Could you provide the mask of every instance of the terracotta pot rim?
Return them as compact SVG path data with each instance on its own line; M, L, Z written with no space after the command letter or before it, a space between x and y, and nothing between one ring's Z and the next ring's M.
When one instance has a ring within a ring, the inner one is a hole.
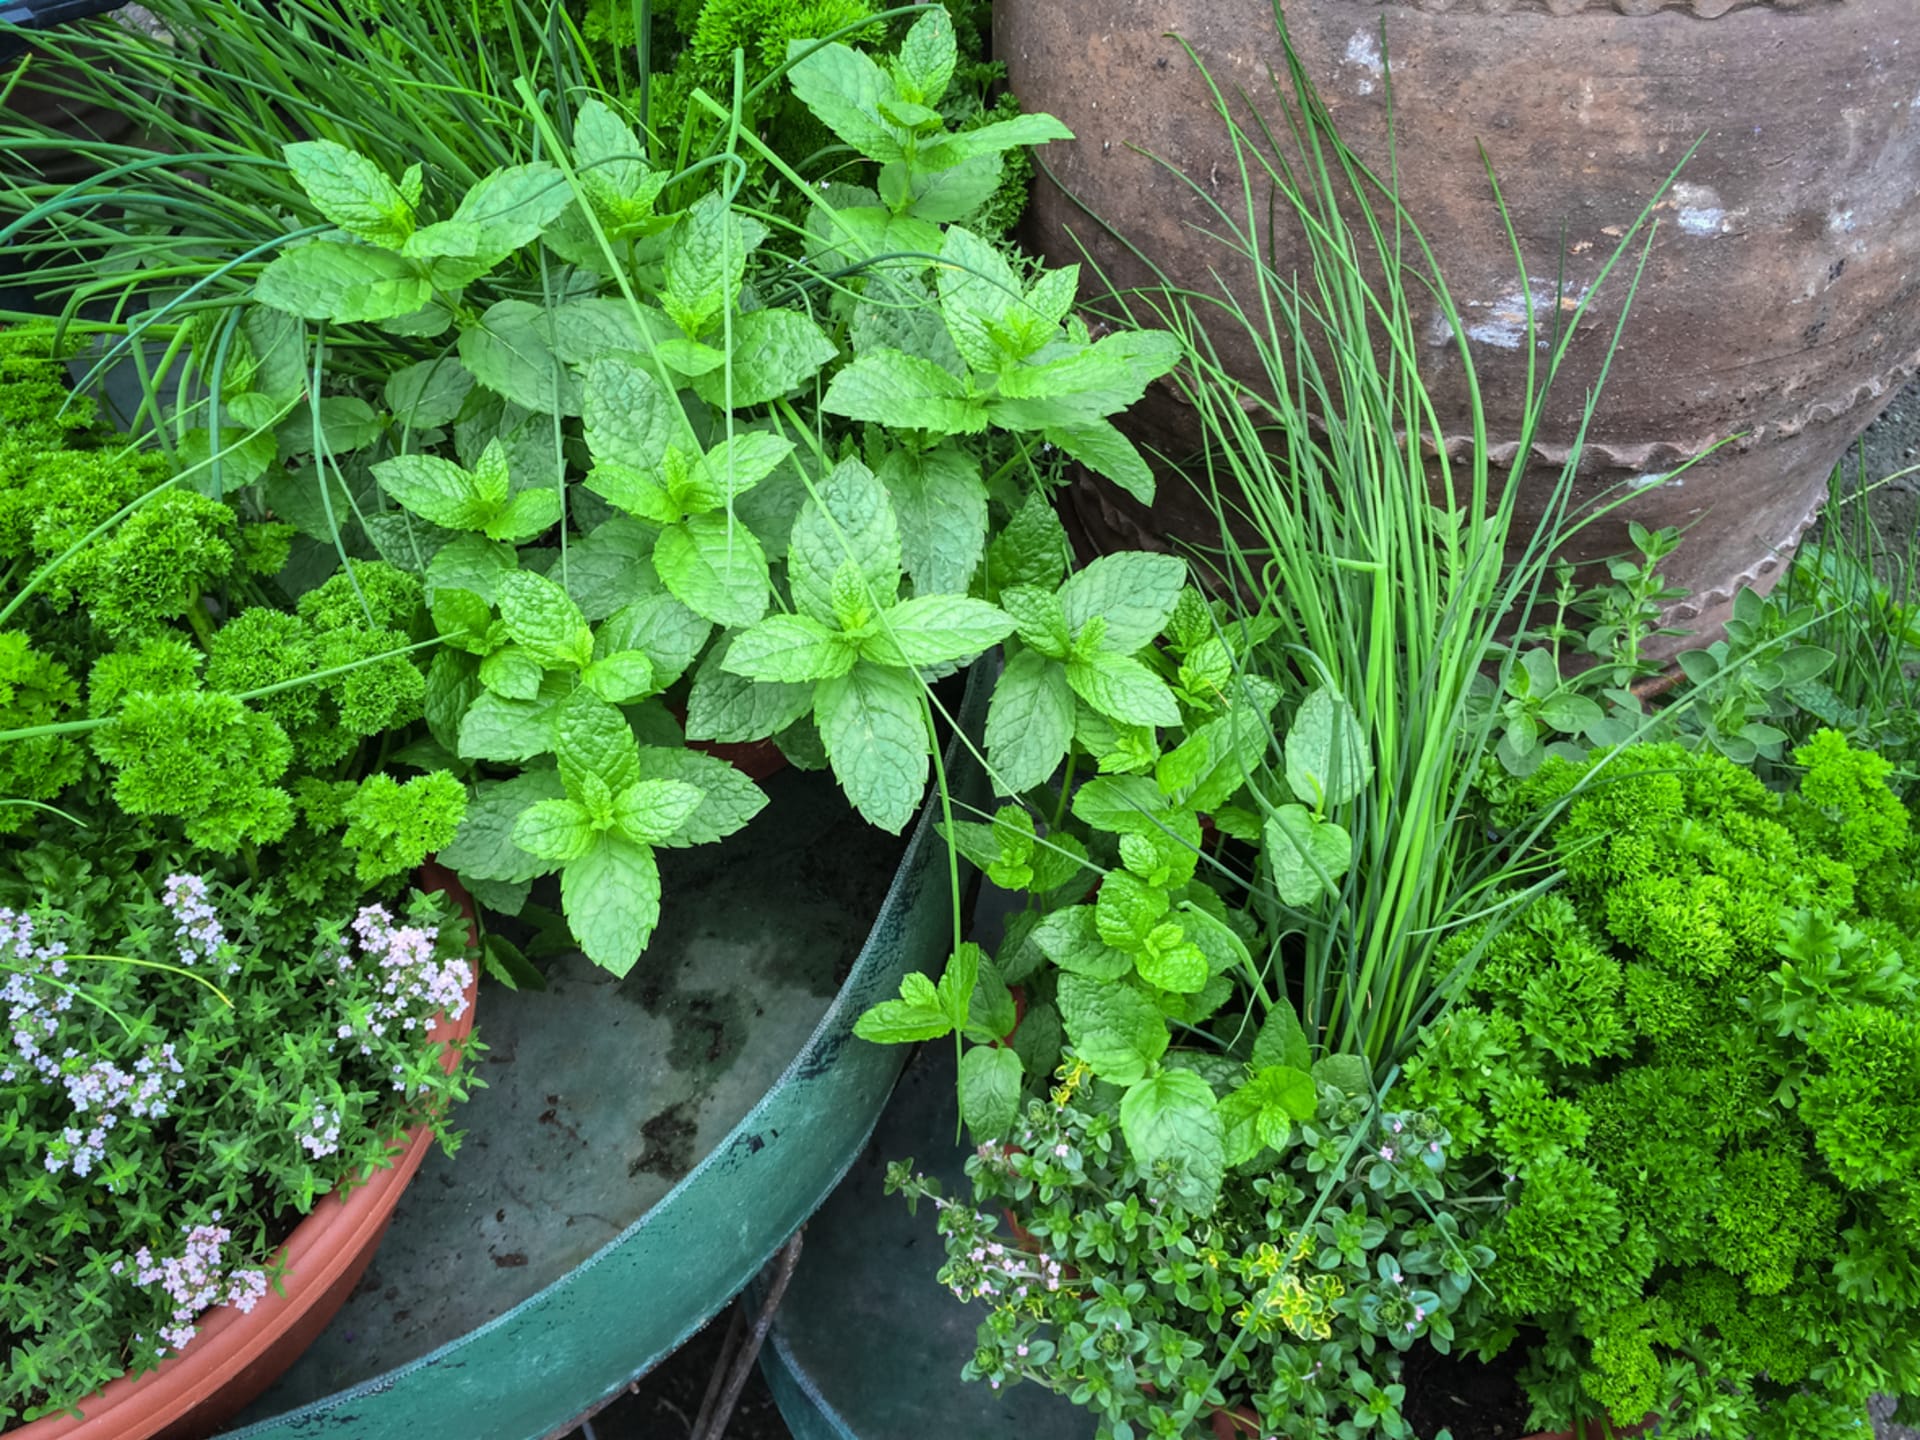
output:
M354 1188L325 1196L295 1227L277 1255L285 1272L279 1290L270 1288L249 1313L224 1305L204 1313L191 1344L139 1377L122 1375L80 1402L81 1419L64 1410L4 1432L5 1440L138 1440L178 1423L258 1361L381 1236L402 1193L424 1160L434 1137L425 1125L409 1128L389 1153L391 1163ZM434 1020L428 1031L429 1040L455 1047L472 1033L480 967L476 958L466 992L467 1006L459 1021ZM472 901L452 874L430 861L418 873L422 885L451 893L471 921ZM441 1059L448 1070L458 1059L450 1049Z

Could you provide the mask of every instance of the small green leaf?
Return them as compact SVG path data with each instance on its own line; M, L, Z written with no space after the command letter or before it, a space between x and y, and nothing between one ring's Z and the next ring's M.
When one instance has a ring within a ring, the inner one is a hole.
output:
M530 571L514 571L502 577L497 586L497 603L510 636L545 667L582 669L592 660L593 636L579 607L558 583Z
M614 800L614 820L619 829L630 839L649 845L663 843L681 829L700 807L705 794L694 785L672 780L640 780L619 791Z
M824 365L839 354L834 344L813 320L796 310L769 308L738 315L731 324L731 369L707 369L694 376L693 390L707 404L736 410L767 403L810 383Z
M688 749L646 745L639 752L639 774L642 779L679 781L701 791L702 801L675 832L658 842L664 846L682 847L714 843L739 830L765 808L769 798L749 778L724 761Z
M1133 962L1130 956L1109 946L1099 935L1094 906L1078 905L1046 915L1033 929L1029 940L1051 961L1062 970L1103 981L1117 980L1132 972Z
M827 128L865 157L881 161L897 160L903 153L900 140L879 114L880 101L899 98L894 83L871 58L838 42L815 48L814 41L790 40L787 58L792 63L787 78L792 91Z
M1170 1037L1163 1014L1141 990L1124 981L1101 981L1075 974L1064 974L1059 979L1057 997L1062 1019L1074 1049L1101 1079L1124 1086L1137 1082L1166 1051Z
M513 835L520 816L536 803L562 799L563 787L556 770L532 770L505 781L480 783L469 800L454 841L439 852L438 860L465 878L505 883L525 882L552 870L552 864L538 860L515 843Z
M846 675L858 660L858 651L835 630L805 616L776 614L732 638L724 663L727 672L752 680L799 685Z
M422 266L391 252L364 245L314 239L280 253L256 279L253 295L261 304L298 317L347 323L387 320L419 310L430 300L433 290Z
M657 539L653 556L655 568L666 588L689 609L727 628L753 626L766 612L771 582L766 558L758 541L745 526L722 512L709 512L666 527Z
M1275 887L1283 903L1296 908L1312 904L1342 878L1351 864L1352 846L1349 834L1338 825L1318 818L1302 805L1281 805L1269 816L1265 829L1265 848Z
M1042 430L1043 439L1095 473L1115 483L1142 504L1151 505L1157 490L1153 472L1131 441L1109 421L1101 420L1071 426L1051 425Z
M660 880L652 850L615 832L600 833L586 853L567 864L562 873L562 905L574 936L588 958L619 977L626 974L644 950L658 922L660 910Z
M1311 1068L1311 1044L1291 1000L1281 996L1274 1001L1261 1027L1252 1051L1252 1062L1256 1068L1281 1065L1304 1071Z
M1154 641L1168 624L1187 578L1186 562L1175 556L1136 552L1126 552L1100 557L1068 578L1057 596L1070 634L1077 639L1089 619L1098 616L1106 622L1101 642L1103 648L1129 657Z
M900 986L901 999L881 1002L862 1014L855 1023L854 1032L859 1038L881 1044L913 1043L940 1038L952 1032L953 1024L941 1003L933 981L919 972L911 972L902 979Z
M589 814L582 806L569 799L551 799L533 803L522 811L513 828L513 842L542 861L561 864L577 859L593 846L595 835Z
M1073 737L1074 697L1063 666L1032 650L1021 650L1007 663L990 701L984 736L994 781L1005 793L1020 794L1050 780L1065 758Z
M1225 1168L1224 1129L1212 1090L1201 1076L1188 1070L1170 1069L1132 1083L1120 1102L1121 1129L1135 1163L1144 1174L1153 1175L1163 1167L1171 1167L1170 1187L1183 1208L1197 1216L1209 1213L1217 1199Z
M582 684L602 699L613 705L629 704L655 691L653 665L646 655L638 651L629 650L615 653L592 663L582 672Z
M544 533L560 522L562 515L562 500L557 489L542 487L522 491L513 497L500 513L483 525L483 532L491 539L517 544L526 542Z
M445 426L457 417L474 383L471 374L455 358L444 356L437 359L419 362L396 371L385 382L383 395L397 425L406 429L421 430Z
M1317 687L1302 703L1294 717L1285 742L1286 778L1295 798L1317 811L1351 801L1372 778L1373 767L1360 721L1345 699L1326 687Z
M500 396L535 413L571 416L582 414L582 385L552 350L550 319L538 306L519 300L500 300L490 307L477 323L462 328L458 344L461 360L479 383Z
M919 682L909 673L861 662L845 675L821 681L816 692L815 716L835 775L848 798L868 821L891 833L900 834L919 807L927 782L929 747Z
M627 718L619 709L585 691L577 691L557 708L554 719L554 747L561 777L569 795L582 795L589 775L602 783L610 794L616 795L641 778L638 746Z
M537 699L544 677L544 667L524 648L509 645L489 654L481 662L479 676L481 683L494 694L513 700L530 701Z
M949 444L922 453L890 449L876 473L891 499L898 520L904 569L918 594L965 593L985 549L988 520L987 491L979 461Z
M900 428L924 429L939 435L979 434L988 427L986 403L966 383L933 362L898 350L875 350L859 356L835 375L820 406L824 412Z
M977 1144L1002 1137L1010 1131L1018 1117L1023 1070L1019 1055L1010 1048L986 1045L971 1047L962 1058L959 1073L959 1102L962 1117Z
M926 595L907 600L882 613L879 629L862 644L862 656L879 664L917 668L971 659L1003 640L1014 629L1011 618L988 602L961 595Z
M667 237L665 257L665 284L661 296L662 307L690 339L698 339L702 331L737 299L743 281L747 256L766 232L734 211L722 193L714 192L702 197L681 217Z
M960 226L948 229L942 249L942 264L937 273L942 315L957 350L972 370L990 374L997 372L1004 362L1019 359L996 337L1010 314L1024 305L1024 289L1007 259L994 245Z
M720 640L696 671L688 700L687 735L693 739L735 743L764 739L786 728L812 708L814 676L798 683L762 682L734 674L725 667L733 639ZM845 647L849 669L854 657L851 647Z
M902 574L900 542L896 520L887 494L871 470L855 458L843 461L817 486L817 498L810 498L795 519L789 545L789 580L796 609L823 622L834 622L833 582L843 563L851 560L869 590L874 608L884 608L895 602Z
M297 182L322 214L333 224L370 244L396 250L414 230L414 207L376 163L332 141L318 140L285 145L282 151Z
M951 18L942 6L931 6L911 27L902 41L894 66L894 76L901 94L914 103L924 106L936 106L945 94L957 64L957 44Z
M1100 713L1125 723L1149 726L1168 726L1180 724L1178 703L1164 682L1139 662L1111 651L1099 650L1070 658L1064 669L1068 683L1077 694Z

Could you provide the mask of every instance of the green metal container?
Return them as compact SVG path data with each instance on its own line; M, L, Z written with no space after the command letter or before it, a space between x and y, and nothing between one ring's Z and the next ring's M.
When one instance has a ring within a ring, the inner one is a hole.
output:
M719 846L663 856L664 920L646 957L623 982L578 961L556 967L544 994L487 991L480 1014L483 1089L460 1112L466 1135L456 1160L435 1154L411 1186L365 1281L308 1356L229 1432L253 1440L346 1436L404 1440L538 1440L620 1391L721 1310L829 1195L866 1141L905 1060L904 1049L857 1042L852 1023L913 969L935 969L952 945L953 923L947 855L929 806L903 844L854 817L828 776L787 771L766 782L772 804L740 834ZM945 761L961 801L984 801L978 770L956 742ZM977 734L992 677L978 665L961 708L962 729Z

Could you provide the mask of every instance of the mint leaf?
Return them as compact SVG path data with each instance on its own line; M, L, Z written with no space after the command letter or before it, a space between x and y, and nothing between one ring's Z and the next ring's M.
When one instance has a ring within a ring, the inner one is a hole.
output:
M329 222L360 239L388 249L397 249L414 230L414 207L384 172L372 161L332 141L322 140L287 144L281 149L297 182Z
M895 130L879 117L880 102L898 98L894 84L872 59L838 42L815 49L813 41L791 40L788 47L790 89L827 128L861 154L877 161L900 159L904 152Z
M595 635L594 654L598 658L628 650L643 652L653 665L656 688L665 689L673 685L701 653L712 630L711 622L693 612L665 591L637 599L608 618Z
M442 588L432 594L430 610L436 633L448 646L481 655L488 653L487 637L492 624L491 605L476 593L458 588Z
M799 311L771 307L738 315L731 324L732 370L703 369L695 376L693 390L705 402L718 408L730 404L735 410L766 403L788 394L811 381L825 363L836 357L839 351L818 325Z
M1139 402L1148 384L1171 369L1180 355L1180 343L1169 333L1158 331L1123 331L1056 360L1007 367L1000 375L999 395L1008 403L996 406L996 417L1016 428L1074 427L1093 423Z
M1114 1084L1129 1085L1141 1080L1166 1051L1170 1039L1165 1019L1148 996L1126 981L1102 981L1071 973L1059 977L1057 1000L1065 1029L1077 1055L1102 1079Z
M398 255L369 246L326 240L312 240L280 253L256 279L252 295L259 303L295 316L346 323L387 320L419 310L431 298L432 288L421 266Z
M719 641L696 672L688 700L687 733L690 739L735 743L763 739L777 733L811 710L813 698L812 677L801 683L760 682L734 674L724 667L733 642L731 638ZM849 669L853 658L851 649L847 650Z
M723 513L709 512L666 527L659 535L653 554L654 568L669 591L692 611L729 628L755 625L766 612L771 581L766 558L757 540L745 525Z
M1255 1067L1287 1066L1302 1071L1310 1070L1312 1062L1311 1044L1297 1013L1290 1000L1283 995L1275 1000L1261 1026L1252 1051L1252 1062ZM1307 1114L1296 1117L1304 1120L1312 1117L1310 1109Z
M1095 906L1080 905L1054 912L1043 919L1034 928L1029 938L1059 969L1100 981L1116 981L1132 972L1134 966L1132 958L1108 945L1098 934Z
M637 745L630 723L620 710L584 691L577 691L557 709L554 720L554 747L561 777L569 795L584 795L588 776L597 779L615 796L641 778Z
M573 137L575 165L581 186L602 221L617 229L637 224L653 215L654 202L670 175L650 169L645 159L646 148L605 103L596 98L582 103L574 117Z
M987 602L962 595L923 595L901 602L881 615L879 630L864 641L861 652L866 659L885 665L917 668L971 659L1005 638L1013 630L1012 618Z
M731 208L722 193L712 192L695 202L674 226L667 239L662 307L689 338L698 339L702 331L737 299L744 277L747 255L766 234L757 221L750 224Z
M945 94L957 64L957 44L951 18L942 6L929 7L903 38L893 69L898 92L906 100L924 106L936 106Z
M614 799L614 822L629 839L645 844L661 844L681 830L699 808L704 798L703 792L693 785L673 780L638 780L619 792Z
M1259 1069L1253 1078L1224 1097L1218 1107L1226 1129L1228 1164L1246 1163L1266 1147L1283 1148L1291 1138L1293 1122L1312 1119L1318 1106L1313 1077L1302 1067L1272 1066Z
M1006 793L1018 794L1049 781L1064 759L1073 736L1074 698L1063 667L1033 650L1022 650L1009 661L990 700L984 738L995 781Z
M656 688L652 663L645 654L634 650L617 652L593 662L582 672L581 679L584 686L609 704L620 705L631 703L654 692Z
M587 852L566 865L561 880L563 908L574 936L588 958L618 976L626 975L649 941L660 917L660 883L657 865L651 850L614 832L602 832Z
M569 546L563 578L557 565L554 571L589 622L598 622L635 601L660 593L660 587L648 563L653 551L655 531L635 520L621 515L598 526Z
M1295 714L1285 742L1286 779L1296 799L1318 811L1351 801L1369 781L1374 771L1359 718L1345 699L1323 686L1311 691Z
M987 579L989 597L1009 587L1030 586L1053 592L1067 574L1071 550L1064 528L1042 491L1033 491L987 548Z
M1071 426L1049 426L1042 431L1043 438L1089 469L1118 485L1143 504L1152 504L1157 486L1152 471L1133 444L1110 421L1100 420Z
M553 867L516 845L512 835L521 815L537 802L561 799L564 790L556 770L530 770L503 782L482 782L470 797L454 840L439 852L438 859L464 878L507 883L524 882L547 872Z
M464 196L451 217L416 231L406 242L405 254L430 262L435 281L444 288L456 289L491 271L513 253L534 242L571 202L571 191L559 169L544 161L502 168L480 179Z
M553 749L552 700L545 697L529 701L507 699L488 691L477 696L460 722L456 752L463 759L496 761L503 763L522 763Z
M476 324L462 328L458 343L460 359L481 385L528 410L543 414L580 415L582 410L581 383L553 352L547 315L536 305L516 300L501 300L492 305Z
M423 454L404 454L376 463L371 470L383 489L400 504L431 523L459 530L479 529L497 514L506 501L504 461L495 487L490 474L482 478L445 459ZM497 451L498 441L489 447L489 455Z
M907 215L926 222L945 223L966 219L991 198L1002 181L1005 167L999 154L982 154L937 170L916 169L908 174L902 162L893 162L881 172L881 183L884 189L890 180L904 182L909 199Z
M610 357L594 360L585 371L582 412L585 439L596 462L616 461L643 472L658 469L683 420L676 401L653 375L627 359Z
M891 499L899 526L903 564L917 594L965 592L984 551L988 526L987 488L977 459L948 444L920 454L897 448L885 455L877 474Z
M803 684L843 676L853 669L859 653L839 632L807 616L776 614L732 638L724 663L726 671L751 681Z
M516 568L516 558L511 546L490 541L476 534L456 536L434 554L427 567L427 586L430 593L446 589L464 589L479 595L490 606L496 602L499 580Z
M1292 804L1279 806L1268 818L1264 829L1265 850L1277 893L1284 904L1297 908L1311 904L1344 876L1353 859L1350 835L1342 827L1319 819L1302 805Z
M1076 638L1088 620L1096 616L1104 620L1103 649L1130 656L1157 638L1169 621L1187 577L1187 563L1175 556L1132 551L1100 557L1067 578L1058 595L1068 629Z
M1004 255L995 246L959 226L948 229L942 249L943 264L937 273L942 315L957 351L974 371L996 373L1005 361L1023 357L1009 353L993 333L1004 325L1010 313L1024 305L1024 290Z
M870 1042L886 1044L911 1043L940 1038L952 1032L953 1024L941 1004L933 981L923 974L914 971L903 978L900 985L901 999L880 1002L861 1015L853 1026L855 1035Z
M988 1045L977 1045L969 1049L962 1058L959 1069L959 1102L961 1114L976 1143L999 1138L1010 1131L1018 1117L1023 1071L1019 1055L1010 1048Z
M716 842L742 828L767 805L767 796L749 778L722 760L687 749L645 746L639 752L639 772L642 779L680 781L702 792L701 804L685 819L678 829L657 843L668 846L683 847Z
M1074 134L1053 116L1042 114L1029 114L954 133L925 149L920 156L920 163L929 167L951 166L971 157L1044 144L1054 140L1071 140Z
M895 600L901 579L901 552L896 519L885 491L872 472L856 458L842 461L817 487L817 498L808 500L796 518L789 542L789 583L797 609L827 623L835 620L833 596L834 579L843 561L851 560L869 588L874 608L885 608Z
M522 811L512 830L514 843L533 856L552 865L564 864L585 854L594 845L595 833L588 812L573 800L562 798L535 802Z
M672 524L679 520L683 512L682 506L669 492L659 472L641 468L618 460L603 459L596 462L584 482L587 489L632 516L663 526Z
M689 467L688 476L680 492L681 501L690 512L724 509L729 499L737 499L765 479L793 452L793 441L763 431L743 430L715 445Z
M515 571L502 577L497 586L497 602L510 637L543 665L552 668L583 669L592 659L593 637L580 608L558 583L530 571Z
M1203 1078L1189 1070L1169 1070L1134 1083L1122 1098L1120 1108L1121 1128L1131 1155L1143 1174L1156 1175L1163 1166L1172 1170L1166 1184L1185 1211L1202 1216L1210 1212L1217 1199L1225 1170L1224 1130L1212 1090Z
M816 692L815 715L836 778L854 807L873 824L892 833L900 833L918 809L927 781L929 744L921 707L920 683L910 674L862 662L846 675L822 680Z
M1065 661L1072 651L1072 638L1065 611L1057 594L1050 590L1032 586L1010 586L1001 588L999 599L1000 606L1014 619L1017 631L1025 644L1050 659Z
M897 350L875 350L859 356L835 375L820 405L824 412L895 427L924 429L942 435L974 434L986 430L988 419L986 404L966 380L956 377L932 361Z
M429 666L423 704L425 721L435 742L449 752L456 751L461 720L482 689L477 677L478 662L475 657L449 648L437 653Z
M1105 650L1070 658L1065 667L1067 681L1074 691L1098 712L1124 723L1147 726L1168 726L1180 724L1179 705L1164 682L1136 660Z
M558 489L543 487L520 491L497 515L482 526L483 532L491 539L518 544L535 538L559 523L562 517L562 501Z
M644 304L606 296L585 296L556 305L549 310L551 335L554 351L567 365L588 366L597 359L627 359L637 362L664 343L685 344L673 322L660 310Z
M506 646L485 657L480 664L479 679L488 690L507 699L530 701L537 699L544 678L544 667L527 651L517 646Z

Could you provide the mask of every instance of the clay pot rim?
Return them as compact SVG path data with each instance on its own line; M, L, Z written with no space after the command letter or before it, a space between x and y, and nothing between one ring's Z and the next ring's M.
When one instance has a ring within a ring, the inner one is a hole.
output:
M224 1305L204 1313L192 1344L137 1377L122 1375L79 1402L82 1418L61 1410L4 1433L7 1440L119 1440L154 1435L183 1419L255 1364L314 1305L382 1233L400 1196L424 1160L434 1137L425 1125L409 1128L389 1153L390 1163L350 1190L324 1197L295 1227L277 1255L285 1272L279 1289L270 1288L249 1313ZM466 993L467 1006L459 1021L436 1018L428 1029L428 1040L455 1047L472 1033L480 967L476 956ZM452 874L430 860L418 873L422 887L452 894L473 929L473 902ZM449 1071L458 1060L451 1047L440 1062Z

